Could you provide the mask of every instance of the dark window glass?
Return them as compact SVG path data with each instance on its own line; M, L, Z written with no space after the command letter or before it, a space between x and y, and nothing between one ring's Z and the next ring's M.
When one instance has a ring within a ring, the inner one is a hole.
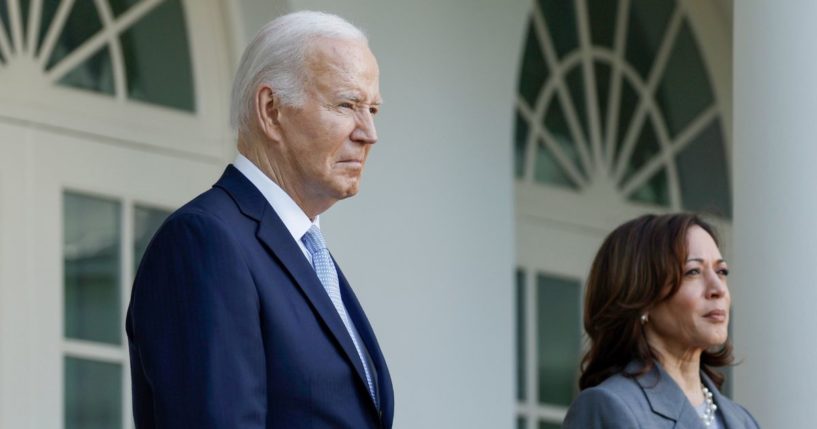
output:
M626 59L638 71L642 78L646 79L652 67L659 48L661 44L670 18L675 8L675 0L632 0L630 11L626 47Z
M599 122L603 136L606 129L606 124L609 100L611 73L611 68L608 64L600 62L594 62L594 71L599 114Z
M539 140L537 146L535 163L534 168L534 179L537 183L555 185L574 189L578 189L577 185L570 179L556 159L552 154L543 141Z
M59 80L60 85L83 89L110 95L114 95L114 82L112 66L109 50L106 46Z
M7 40L11 41L11 36L10 38L11 33L10 18L8 9L6 1L0 0L0 19L5 30L7 34Z
M638 172L640 168L645 165L659 154L661 150L659 145L658 138L653 125L652 120L648 117L644 122L641 131L633 149L630 159L625 168L625 172L622 183L626 183L628 179Z
M30 0L19 0L19 8L21 20L21 27L24 41L28 39L27 34L28 24L28 20L30 8Z
M148 207L136 206L134 210L134 272L135 272L153 236L170 213L169 211Z
M516 428L519 429L526 429L526 419L523 417L517 417L516 422Z
M669 207L670 204L668 192L668 181L666 169L662 169L642 186L629 196L629 200L639 202Z
M544 58L542 49L534 28L533 22L531 21L528 28L527 36L523 53L521 71L519 79L519 93L529 106L534 107L544 84L548 77L549 71Z
M603 46L612 49L614 46L615 27L616 23L618 6L618 0L587 0L587 3L592 44L599 46Z
M575 110L581 125L582 130L584 131L585 137L589 136L589 129L587 115L586 98L584 82L583 67L577 66L572 69L566 76L566 81Z
M109 0L110 6L113 13L115 17L117 17L128 10L132 6L141 0Z
M527 334L526 329L526 317L525 304L527 300L525 284L525 272L519 268L516 272L516 331L517 347L516 352L517 357L516 361L517 383L517 399L520 401L526 401L526 383L527 377L525 361L526 352L527 348L526 339Z
M625 137L633 117L639 101L639 95L627 79L622 79L619 109L618 115L618 124L615 130L617 134L616 139L615 159L618 160L622 146L622 142Z
M527 143L529 131L528 123L517 110L515 117L514 154L514 166L515 174L518 179L522 179L526 173L524 172Z
M578 47L578 39L576 15L574 1L554 0L539 0L539 4L546 22L550 35L552 41L557 54L560 59Z
M183 8L180 0L169 0L159 5L122 35L121 40L126 69L128 92L129 98L168 107L193 112L195 108L193 77L187 30Z
M685 22L681 27L662 79L656 93L656 101L664 116L670 136L675 137L699 115L705 109L713 104L714 98L706 68L691 30Z
M77 0L73 5L62 32L57 41L46 68L50 69L102 29L102 24L95 5L93 1L87 0Z
M580 301L580 285L578 281L560 278L540 273L537 277L537 302L538 376L539 403L569 406L577 389L577 374L580 348L579 342L581 334L579 309Z
M729 175L720 121L714 121L691 142L676 158L682 196L683 207L688 210L698 212L707 212L727 218L731 218L732 212L730 188L728 180Z
M63 247L64 263L64 303L65 337L120 345L122 328L120 290L120 218L121 208L119 202L72 193L65 193L63 201L64 243Z
M60 2L59 0L43 0L42 3L39 32L38 39L38 46L37 51L42 48L42 44L53 21Z
M65 357L64 362L65 369L64 400L66 429L118 429L122 427L122 367L118 364L92 361L70 357Z
M554 423L550 422L540 421L538 427L538 429L559 429L561 428L561 424Z
M582 175L586 174L583 168L574 139L570 130L560 99L554 96L550 101L544 120L544 125L562 151Z

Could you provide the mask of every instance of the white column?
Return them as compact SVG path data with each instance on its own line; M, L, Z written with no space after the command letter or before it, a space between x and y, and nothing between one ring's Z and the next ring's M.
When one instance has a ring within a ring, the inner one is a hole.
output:
M744 362L735 369L734 397L752 412L764 427L784 428L811 427L817 422L817 281L817 91L817 51L814 46L817 34L814 18L817 14L817 2L789 0L742 0L734 2L734 214L734 275L731 280L736 354Z

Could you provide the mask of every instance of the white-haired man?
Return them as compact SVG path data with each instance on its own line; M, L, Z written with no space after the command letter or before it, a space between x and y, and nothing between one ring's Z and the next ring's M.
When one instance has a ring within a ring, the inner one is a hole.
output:
M133 387L134 418L138 428L392 428L393 394L389 372L371 327L347 281L327 250L319 228L319 215L339 200L356 194L367 155L377 138L373 119L381 104L378 66L362 32L341 18L318 12L299 12L275 19L262 29L244 53L232 90L232 122L237 131L239 156L212 188L172 214L153 238L135 279L127 320Z

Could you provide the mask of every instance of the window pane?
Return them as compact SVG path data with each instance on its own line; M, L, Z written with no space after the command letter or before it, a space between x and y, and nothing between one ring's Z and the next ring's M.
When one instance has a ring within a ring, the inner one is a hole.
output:
M660 148L657 135L652 121L649 117L644 120L641 131L637 139L631 154L629 161L625 167L625 172L623 178L622 183L626 183L628 179L638 172L639 170L660 153Z
M114 81L109 49L105 47L60 79L59 84L76 88L88 90L110 95L114 95Z
M606 131L606 124L608 108L611 76L611 69L608 64L596 61L594 64L594 74L596 86L597 101L599 106L599 122L601 129L602 137Z
M525 359L527 347L526 340L527 333L526 329L526 314L525 307L527 299L525 285L525 272L519 268L516 273L516 316L517 348L516 353L517 357L516 361L517 377L517 400L524 402L526 399L526 384L527 377Z
M584 170L571 132L568 123L567 118L559 97L554 96L550 101L545 117L544 125L559 146L563 153L571 160L573 164L581 174L587 174Z
M572 400L577 387L576 376L579 360L581 330L579 322L580 286L578 281L559 278L540 273L537 277L537 299L538 379L539 399L541 403L568 406Z
M575 10L574 1L554 0L539 0L539 4L547 24L551 39L557 54L560 59L578 47L578 43L577 24Z
M570 179L567 176L563 169L541 139L537 144L536 156L534 168L534 178L535 182L545 184L561 186L572 189L577 189L577 185Z
M153 236L169 214L171 213L164 210L146 207L136 206L134 210L134 271L135 273L147 247Z
M529 129L527 122L517 110L515 117L516 117L514 140L514 169L516 178L521 179L525 176L524 165L525 167L526 152Z
M630 201L640 202L668 207L670 204L668 192L668 182L666 169L663 168L642 186L629 196Z
M576 66L566 75L566 81L575 111L579 119L583 131L586 137L590 135L588 124L585 93L583 70L583 66Z
M116 344L121 344L120 259L120 204L113 201L71 193L64 193L64 241L65 337Z
M182 110L195 111L192 68L188 42L186 21L182 5L179 0L169 0L160 4L121 36L121 43L125 61L129 98Z
M41 3L41 11L38 41L38 53L44 41L48 30L55 16L59 3L58 1L52 0L48 0Z
M632 0L629 19L629 27L627 32L626 53L626 58L634 67L645 80L653 65L655 57L664 37L669 20L675 7L675 0Z
M524 417L517 417L516 422L516 428L519 429L526 429L526 421Z
M541 429L559 429L561 428L561 424L554 423L550 422L540 421L539 424L538 428Z
M122 427L122 367L118 364L98 362L70 357L66 357L64 361L65 367L64 404L65 408L65 429L117 429Z
M613 49L614 42L615 27L618 7L618 0L587 0L588 13L591 30L592 41L594 45L607 47Z
M11 44L11 38L7 36L9 35L11 34L10 19L9 12L7 6L6 1L0 0L0 20L2 20L3 28L6 30L7 38Z
M30 0L19 0L19 8L21 20L21 25L22 33L24 36L24 40L26 37L28 25L28 21L30 5Z
M726 156L724 147L725 143L721 130L721 121L714 121L699 135L678 155L676 159L684 208L691 211L710 213L727 218L732 216L731 196Z
M46 69L51 69L51 68L95 34L103 28L96 7L93 1L84 0L86 1L75 1L62 32L57 41Z
M545 62L544 55L541 47L532 20L528 27L527 38L523 55L521 71L519 79L519 93L528 104L533 108L544 84L548 77L549 71Z
M622 146L622 141L625 137L633 117L639 98L637 93L630 82L622 77L621 96L618 113L619 117L617 128L615 128L616 134L616 140L615 159L618 160Z
M714 98L706 69L690 27L685 22L682 26L668 61L663 77L656 93L656 100L662 111L671 137L678 135L686 127L705 109L713 104Z
M118 17L120 15L126 11L132 6L141 0L109 0L110 6L113 12L114 16Z

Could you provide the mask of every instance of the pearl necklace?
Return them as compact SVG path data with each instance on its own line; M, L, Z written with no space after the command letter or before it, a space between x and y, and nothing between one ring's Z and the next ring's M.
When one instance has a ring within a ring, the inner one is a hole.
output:
M705 405L704 412L701 418L705 426L709 427L716 418L715 413L718 407L714 402L712 393L706 386L702 384L702 389L705 401Z

